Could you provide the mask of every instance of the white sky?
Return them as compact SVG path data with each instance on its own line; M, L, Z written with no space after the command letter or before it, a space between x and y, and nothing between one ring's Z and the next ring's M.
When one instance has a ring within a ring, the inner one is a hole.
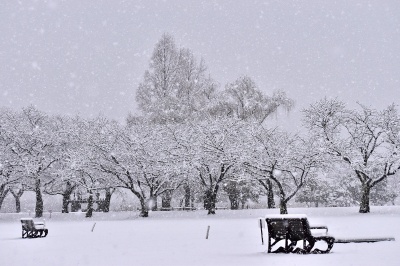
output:
M284 89L296 102L296 108L288 115L279 115L279 123L290 129L300 126L300 111L312 102L325 96L336 97L354 106L356 101L381 109L387 105L400 100L400 1L370 1L364 0L344 1L260 1L252 0L220 1L200 0L140 1L99 0L37 1L0 1L0 87L1 105L17 109L32 104L49 113L73 114L92 116L100 113L123 122L128 112L135 112L135 91L146 69L154 46L164 32L172 33L178 45L188 48L204 58L212 76L223 86L242 75L248 75L253 78L262 90L269 94L276 89Z

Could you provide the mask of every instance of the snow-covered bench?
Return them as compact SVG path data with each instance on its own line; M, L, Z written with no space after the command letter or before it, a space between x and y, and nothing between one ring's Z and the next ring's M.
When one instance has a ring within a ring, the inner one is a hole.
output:
M325 226L315 226L311 227L308 222L306 215L302 214L296 215L269 215L265 217L268 230L268 253L300 253L304 254L311 253L329 253L335 243L335 238L327 235L321 236L315 236L311 233L311 229L325 229L328 233L328 228ZM323 241L328 245L326 250L312 249L317 241ZM285 245L280 247L273 251L271 248L281 240L285 241ZM300 248L296 247L298 241L303 241L303 246Z
M21 218L22 230L22 238L29 238L46 237L48 233L48 229L45 228L45 224L42 222L34 222L32 218Z

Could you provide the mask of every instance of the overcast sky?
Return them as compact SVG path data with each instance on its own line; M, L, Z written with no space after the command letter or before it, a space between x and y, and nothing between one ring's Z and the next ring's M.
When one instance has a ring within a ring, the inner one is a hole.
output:
M383 108L393 102L400 103L400 1L369 1L363 0L321 1L238 1L179 0L153 1L86 0L50 1L4 1L0 2L0 87L1 105L17 109L32 104L44 111L54 114L79 114L86 117L100 113L123 122L128 112L136 113L135 91L149 64L149 59L155 44L164 32L172 34L179 46L189 48L197 55L204 58L211 76L220 83L221 88L244 74L252 77L263 91L268 94L277 89L283 90L296 101L296 107L289 115L278 115L279 124L294 130L298 127L301 109L324 96L337 97L355 108L357 101L378 108Z

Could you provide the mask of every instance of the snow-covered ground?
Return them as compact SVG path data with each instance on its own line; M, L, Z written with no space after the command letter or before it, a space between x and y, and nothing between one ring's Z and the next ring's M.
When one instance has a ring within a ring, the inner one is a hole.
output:
M335 244L330 254L307 255L289 254L267 254L267 245L261 245L260 229L257 225L257 218L270 214L276 214L278 210L241 210L237 211L219 210L215 216L207 216L205 211L186 212L152 212L149 218L140 218L134 212L95 213L93 218L88 219L84 218L84 213L70 214L53 213L50 219L49 213L45 213L46 224L50 234L45 238L35 239L22 239L19 218L28 216L30 214L0 214L0 265L172 265L252 265L341 265L400 265L400 206L391 207L372 207L371 214L358 214L356 208L323 208L289 209L289 214L306 213L311 224L324 224L328 226L330 234L338 238L359 237L377 237L390 236L395 237L397 241L372 243ZM209 239L205 239L208 225L210 228ZM268 236L265 231L265 241ZM95 222L94 232L92 229Z

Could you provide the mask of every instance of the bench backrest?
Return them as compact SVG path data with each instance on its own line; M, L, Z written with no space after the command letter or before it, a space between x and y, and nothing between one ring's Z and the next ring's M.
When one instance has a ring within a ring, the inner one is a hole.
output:
M305 218L300 218L302 219L297 219L289 220L289 231L290 239L296 241L306 239L310 236L311 236L311 232L309 224L307 219Z
M286 238L288 231L288 221L283 219L268 219L267 217L266 221L269 235L269 237L275 238Z
M266 218L266 224L267 222L269 236L275 239L279 238L282 239L287 238L296 241L306 239L311 235L310 227L307 218L287 218L281 217L283 218Z
M22 228L26 230L31 230L35 229L34 223L33 219L29 218L25 218L27 219L21 219Z

